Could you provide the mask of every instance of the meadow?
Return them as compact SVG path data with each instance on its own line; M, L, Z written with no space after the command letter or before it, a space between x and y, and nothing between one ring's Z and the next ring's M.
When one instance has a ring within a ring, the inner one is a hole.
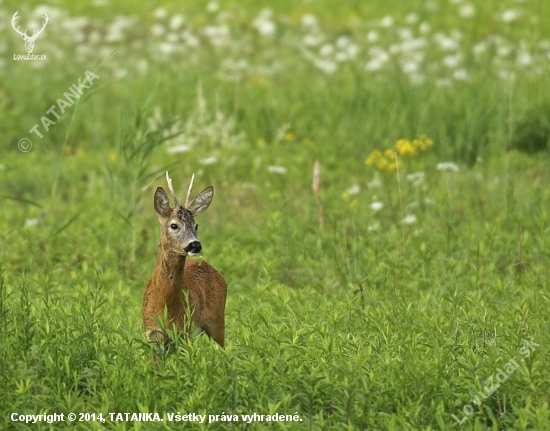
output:
M0 429L219 430L550 430L549 332L550 212L550 21L550 2L544 0L276 1L228 0L136 3L104 0L41 3L0 0L0 411ZM152 197L168 169L180 196L195 173L195 191L214 185L214 204L198 219L204 258L224 275L228 283L225 350L204 336L177 340L161 369L155 369L141 323L141 299L154 266L160 234ZM26 45L10 24L17 10L20 29L40 29L46 13L49 19L32 52L46 60L22 60ZM25 415L47 415L64 414L63 422L23 423ZM159 414L160 421L136 422L123 414ZM319 181L314 183L313 166L319 161Z

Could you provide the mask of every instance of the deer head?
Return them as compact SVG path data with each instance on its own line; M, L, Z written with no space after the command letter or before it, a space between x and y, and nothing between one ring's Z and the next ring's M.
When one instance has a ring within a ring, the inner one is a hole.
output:
M166 171L166 176L169 189L173 197L175 206L174 208L170 208L168 197L165 191L162 187L158 187L155 193L154 200L154 207L158 215L161 226L161 247L165 247L166 250L180 255L197 255L201 253L202 247L197 237L198 224L194 221L194 216L201 214L209 207L213 197L213 187L209 186L198 194L196 198L189 202L193 184L194 176L193 174L184 206L180 205L172 186L172 181Z
M47 14L44 14L44 20L42 28L39 30L34 30L32 36L27 35L27 29L24 33L19 30L19 26L16 27L16 21L18 17L18 11L16 11L12 18L11 24L14 29L17 33L21 35L21 36L25 42L25 48L28 54L33 52L34 48L34 44L36 39L42 32L46 26L49 19Z

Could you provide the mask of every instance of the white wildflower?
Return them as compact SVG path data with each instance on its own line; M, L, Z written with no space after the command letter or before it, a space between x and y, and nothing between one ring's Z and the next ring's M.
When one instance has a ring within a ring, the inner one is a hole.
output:
M191 150L191 146L184 144L179 144L181 145L177 145L167 148L167 150L166 150L168 154L175 154L180 153L187 152Z
M510 9L505 11L500 15L500 20L507 23L512 22L518 20L522 12L516 9Z
M383 208L383 203L379 201L374 201L376 202L372 202L370 205L371 210L376 211L377 211Z
M284 140L285 136L290 129L291 127L291 123L285 123L277 129L276 134L276 139L280 141L280 140Z
M187 30L182 33L182 38L186 45L190 47L196 47L200 45L200 39L189 30Z
M314 62L315 66L322 71L327 74L331 74L336 71L338 67L337 65L338 64L333 61L322 59L316 59Z
M350 195L357 195L360 191L360 187L356 184L355 184L347 190L346 191L347 194Z
M468 73L465 69L458 69L453 72L453 78L460 81L468 81L470 77Z
M418 22L419 18L417 14L415 13L409 13L405 18L405 22L410 25L416 24Z
M406 175L406 179L409 181L415 186L418 186L423 183L423 182L425 178L425 173L423 172L417 172Z
M425 8L429 11L435 11L439 9L439 7L438 3L432 0L430 0L425 4Z
M380 25L385 28L389 28L393 26L394 22L394 20L392 16L388 15L389 16L385 16L380 22Z
M253 20L253 25L256 29L260 35L267 37L271 37L275 35L276 29L276 25L271 19L272 13L270 9L265 9Z
M309 34L305 36L304 37L303 41L306 46L316 46L320 44L324 40L324 36L319 34Z
M471 4L467 3L459 7L459 15L463 18L470 18L474 16L475 14L475 7Z
M139 73L143 75L143 74L147 73L147 72L149 68L149 64L147 60L143 58L141 59L139 59L136 63L135 70Z
M341 49L345 48L346 47L350 44L351 40L349 36L341 36L337 39L336 44L336 46Z
M449 55L443 58L442 62L445 66L449 68L454 69L459 66L462 60L462 55L460 52L454 55Z
M377 173L374 177L367 185L370 188L378 188L382 186L382 183L380 178Z
M434 40L438 43L440 48L445 51L449 51L456 50L459 48L459 43L455 38L446 36L442 33L438 33L434 36Z
M163 42L159 44L158 43L158 48L160 52L161 52L168 55L171 54L176 51L177 46L175 44L167 42Z
M218 160L219 159L215 156L209 156L211 157L204 158L199 160L199 163L206 166L209 165L215 164Z
M334 57L337 62L343 62L348 60L349 58L349 56L344 52L340 52L336 53L335 57Z
M440 162L436 167L437 171L438 170L450 172L454 172L456 173L460 171L460 168L455 164L451 162Z
M26 219L25 222L25 227L33 227L37 225L39 221L38 219Z
M375 59L371 59L365 66L365 69L368 71L378 71L382 69L384 65L384 62L383 62L378 59L374 58Z
M268 166L268 172L273 173L279 174L283 175L287 173L287 169L285 167L281 166L277 166L271 165L272 166Z
M213 13L217 11L219 7L219 6L218 2L214 1L210 1L207 5L206 9L207 9L208 12Z
M161 24L160 23L156 23L151 26L151 34L156 37L160 37L160 36L164 35L165 31L165 27Z
M223 24L218 26L212 25L203 27L203 32L209 39L213 46L224 46L229 44L230 29L228 25Z
M520 49L517 54L516 60L516 64L521 67L526 67L531 65L533 61L532 55L530 53L527 48L523 43Z
M405 216L402 221L404 225L405 224L412 224L416 223L417 219L415 215L411 214L409 214Z
M332 44L326 44L322 46L319 52L320 55L323 56L327 56L333 53L334 52L334 48Z
M166 41L170 43L174 43L178 41L179 39L179 35L176 33L171 33L173 32L166 34Z
M371 42L375 42L379 39L379 35L377 31L372 30L368 32L367 37L367 41Z
M312 14L307 13L302 16L301 22L304 27L313 27L317 25L318 23L317 17Z
M411 74L415 74L417 73L419 69L419 64L416 62L411 60L409 61L403 61L401 64L402 71L406 74L411 75Z
M360 49L358 45L352 43L346 47L346 53L349 58L355 58L358 53Z
M162 19L166 18L167 14L167 13L166 9L162 8L158 8L154 10L153 14L156 19Z
M399 38L402 40L406 41L412 39L413 39L414 36L412 30L409 28L401 28L397 30Z
M379 47L373 47L369 49L369 54L371 58L367 63L365 67L366 71L376 71L382 69L385 63L389 61L390 57L388 53Z
M419 32L424 35L430 32L431 30L431 26L426 22L422 22L419 28Z
M175 31L181 28L182 24L186 21L185 20L184 16L180 14L175 14L171 19L169 23L169 26L171 30Z
M485 42L480 42L473 46L473 52L476 57L478 57L482 55L486 52L488 48L488 44Z

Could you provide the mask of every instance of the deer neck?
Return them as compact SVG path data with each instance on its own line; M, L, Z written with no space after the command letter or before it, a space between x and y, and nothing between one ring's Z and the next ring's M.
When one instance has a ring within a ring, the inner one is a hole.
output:
M153 276L157 286L162 286L166 293L170 292L181 292L183 285L184 275L184 271L186 256L167 249L161 244L158 251L157 260Z

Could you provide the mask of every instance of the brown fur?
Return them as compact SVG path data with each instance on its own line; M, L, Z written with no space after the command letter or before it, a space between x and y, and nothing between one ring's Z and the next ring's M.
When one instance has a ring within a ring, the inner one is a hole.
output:
M185 328L186 308L184 290L188 291L188 297L191 305L193 329L204 331L220 345L224 348L224 317L227 289L225 280L221 274L205 261L200 261L195 259L187 260L184 256L178 255L167 258L166 253L159 249L159 254L154 272L147 285L143 299L142 309L144 326L148 329L158 330L158 326L153 316L163 316L165 304L168 315L168 329L176 328L181 331ZM153 333L149 339L153 342L158 341L158 335Z

